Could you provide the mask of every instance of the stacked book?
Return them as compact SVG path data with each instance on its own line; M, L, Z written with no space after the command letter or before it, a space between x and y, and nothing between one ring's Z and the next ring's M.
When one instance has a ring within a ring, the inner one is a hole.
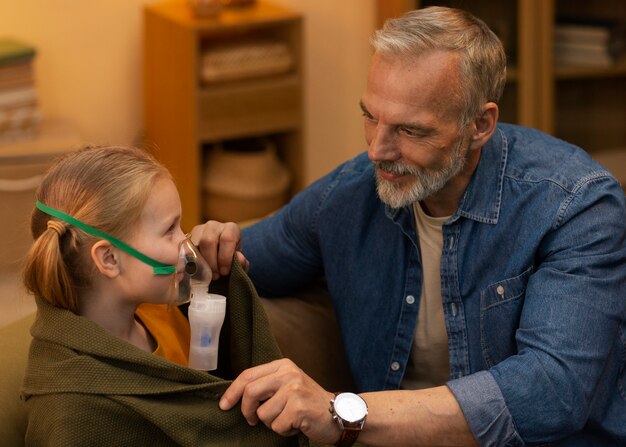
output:
M42 118L38 103L38 98L35 87L34 69L33 64L36 52L34 48L17 40L0 38L0 144L12 142L34 137L37 131Z
M623 48L623 40L619 38L619 34L614 26L609 23L588 23L565 22L556 24L554 32L554 51L555 63L557 67L576 66L608 67L615 64L617 57Z

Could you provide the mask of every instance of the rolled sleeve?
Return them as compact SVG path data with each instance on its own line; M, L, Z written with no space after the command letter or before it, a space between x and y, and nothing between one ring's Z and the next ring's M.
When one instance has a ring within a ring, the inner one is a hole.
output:
M512 416L507 407L501 391L491 373L487 371L482 371L462 378L449 381L447 385L456 398L463 412L469 426L477 442L482 446L525 446L515 427Z

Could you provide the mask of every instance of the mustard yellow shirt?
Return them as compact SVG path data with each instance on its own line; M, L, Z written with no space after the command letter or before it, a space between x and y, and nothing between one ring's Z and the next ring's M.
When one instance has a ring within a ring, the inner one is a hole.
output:
M184 366L188 365L190 337L190 329L188 321L178 307L165 304L156 304L144 303L137 308L136 315L152 336L156 342L157 346L153 354L157 355L177 364Z

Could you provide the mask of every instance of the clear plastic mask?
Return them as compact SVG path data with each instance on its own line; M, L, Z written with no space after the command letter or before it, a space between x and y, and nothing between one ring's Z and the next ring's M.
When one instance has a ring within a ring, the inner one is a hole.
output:
M207 263L188 237L179 244L179 252L178 271L176 278L177 298L175 304L179 305L187 303L191 300L194 290L202 289L206 293L212 278L212 271Z

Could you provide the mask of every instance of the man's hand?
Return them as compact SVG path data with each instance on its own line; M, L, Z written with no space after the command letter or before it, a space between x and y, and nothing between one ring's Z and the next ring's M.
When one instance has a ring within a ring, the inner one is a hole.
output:
M288 359L282 359L246 370L237 377L223 395L219 404L221 410L231 410L241 399L241 412L250 425L255 425L260 421L280 435L287 436L301 432L315 443L334 444L339 440L341 434L329 411L330 401L335 395L326 391ZM448 387L444 386L420 390L400 390L365 393L361 394L367 403L369 410L366 423L357 441L374 446L402 445L427 446L478 446L458 403Z
M286 358L272 362L248 369L241 373L225 392L219 404L222 410L229 410L241 399L241 411L249 424L255 425L260 421L277 433L284 436L290 436L300 432L316 442L332 444L340 438L340 429L332 419L329 409L329 404L334 395L326 391L292 362Z
M191 239L193 243L199 247L201 253L209 265L213 274L213 280L217 279L222 275L227 275L230 271L233 256L236 254L238 260L247 272L249 264L247 260L241 251L241 231L237 224L231 222L227 223L223 223L215 221L209 221L204 224L194 227L191 233Z

